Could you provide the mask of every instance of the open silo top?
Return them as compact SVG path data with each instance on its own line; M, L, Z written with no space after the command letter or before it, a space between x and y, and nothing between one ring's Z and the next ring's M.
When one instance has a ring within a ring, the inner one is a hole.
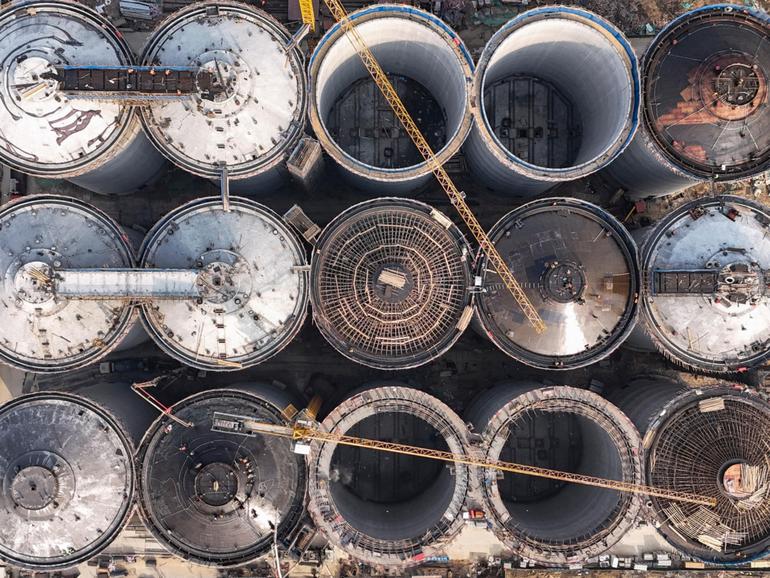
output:
M607 356L625 339L635 322L640 281L636 247L628 233L616 219L595 205L574 199L558 198L532 202L506 215L490 230L490 238L535 307L547 327L545 332L537 334L495 271L489 268L485 256L478 261L477 275L481 278L482 290L476 298L478 317L490 339L507 354L526 364L546 368L567 369L586 365Z
M643 481L643 470L639 453L641 442L638 432L631 421L614 405L595 393L579 388L562 386L548 387L538 381L505 382L479 395L466 410L465 417L482 438L481 449L485 460L509 462L637 484ZM642 502L635 495L602 488L485 469L479 471L480 484L489 520L496 535L521 558L549 566L564 566L581 562L602 554L613 546L635 525Z
M206 391L183 401L172 408L176 420L163 416L153 425L143 441L138 456L141 463L139 486L141 513L148 527L160 542L176 554L202 564L225 566L245 563L266 553L273 545L274 539L283 540L294 527L302 510L306 474L302 456L293 453L290 439L266 435L249 436L225 431L241 417L285 426L280 409L254 395L232 390ZM188 422L190 427L183 426L177 420Z
M455 454L459 461L452 463L410 455L378 451L320 440L312 444L308 459L309 473L309 496L308 509L317 527L332 543L361 562L389 567L416 565L427 556L444 553L443 546L461 531L464 524L461 513L467 506L471 491L470 469L462 460L469 459L470 451L467 426L457 414L438 399L424 392L384 380L375 387L363 387L348 397L328 414L320 426L321 430L332 434L404 444Z
M723 5L697 9L675 20L657 38L646 54L644 70L646 81L645 115L648 128L667 156L676 164L696 177L738 178L761 172L770 166L770 105L768 101L768 76L770 72L770 44L767 40L769 16L740 7Z
M340 353L359 363L383 369L400 369L421 365L442 354L458 339L471 317L471 280L469 247L462 234L448 217L425 204L408 199L382 198L356 205L341 214L325 228L318 241L313 255L311 275L314 319L324 336Z
M305 318L309 295L304 248L280 217L264 206L244 198L230 198L227 211L218 197L195 200L177 209L159 221L148 234L142 250L141 266L158 269L198 269L202 296L194 299L178 300L157 299L144 305L142 313L150 334L167 353L187 364L204 369L227 370L253 365L267 359L285 346L299 330Z
M47 176L74 176L85 171L118 141L128 125L132 113L130 108L117 103L88 100L71 100L59 92L57 80L47 77L57 65L130 65L130 54L126 45L109 23L87 7L74 3L53 1L10 6L0 13L0 60L3 64L3 74L0 78L0 158L5 163L26 173Z
M483 176L492 171L499 173L503 170L540 180L569 180L585 176L609 164L628 144L636 131L640 99L638 64L632 48L621 32L610 23L594 13L571 6L542 6L525 12L507 22L490 38L478 60L475 84L478 138L470 141L468 148L478 149L482 143L488 151L477 163L476 170ZM507 188L517 194L514 181Z
M131 267L134 263L132 253L124 234L114 222L95 208L72 198L42 195L27 197L4 206L0 214L0 294L4 304L0 334L0 359L28 371L61 371L86 365L103 356L116 345L134 322L134 316L128 303L118 299L95 301L69 299L54 294L49 284L40 280L56 270L80 268L89 269Z
M167 157L182 168L204 177L219 177L223 164L228 166L230 177L247 177L268 169L283 159L284 154L302 134L306 99L306 80L301 57L296 49L286 51L291 36L283 26L267 14L243 4L224 2L200 2L176 13L162 23L145 48L142 61L148 65L196 66L213 73L224 90L211 100L194 93L192 100L160 101L142 109L143 120L149 136Z
M418 153L371 78L341 25L336 22L319 41L308 63L309 89L309 120L317 137L329 156L339 163L358 185L380 191L404 191L419 186L419 178L429 176L430 168ZM349 20L373 54L434 151L439 162L443 164L458 151L468 135L472 122L469 95L473 72L473 59L460 36L435 15L415 7L402 4L375 4L350 12Z
M645 287L642 311L648 332L663 352L684 365L710 371L733 371L759 364L770 356L770 211L758 204L736 197L718 197L693 202L679 208L658 224L646 243L643 258Z
M130 443L113 420L102 410L84 399L62 394L33 394L9 402L0 408L0 519L0 558L18 566L45 569L72 566L93 556L107 546L120 530L129 513L133 492L132 448Z
M672 501L656 497L651 498L659 529L669 541L686 554L711 562L721 563L746 561L766 555L770 546L770 427L770 405L759 396L740 391L732 386L686 392L670 402L651 426L645 439L648 484L664 490L684 491L715 499L717 506L704 506Z

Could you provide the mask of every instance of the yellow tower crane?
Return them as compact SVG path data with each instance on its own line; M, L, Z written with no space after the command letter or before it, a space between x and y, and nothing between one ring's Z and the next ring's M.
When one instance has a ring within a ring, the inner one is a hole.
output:
M332 15L342 28L358 54L362 62L397 117L466 225L471 232L492 265L537 333L545 332L546 326L535 308L482 227L466 202L464 193L458 189L436 157L434 152L412 118L383 70L349 18L340 0L324 0ZM312 0L298 0L304 23L312 28L315 22Z
M303 442L325 442L430 459L451 463L492 469L505 472L555 480L635 494L658 497L673 501L684 502L714 507L717 501L713 498L692 493L663 489L645 485L515 463L457 454L446 451L358 437L320 430L308 416L308 409L298 414L295 409L289 413L297 416L291 427L262 422L251 418L218 412L214 413L212 430L216 431L241 435L269 435L287 438L303 444L300 448L310 449ZM294 450L306 454L299 448Z
M213 430L244 435L270 435L288 438L297 442L326 442L485 468L625 492L708 506L716 506L716 499L696 494L657 488L645 485L537 467L528 465L454 454L446 451L350 436L318 429L312 420L295 419L293 427L270 424L243 417L222 413L215 413ZM420 153L480 246L529 321L538 333L545 331L545 324L465 201L465 196L456 186L435 156L434 152L412 118L383 70L347 15L340 0L324 0L332 15L345 32L372 78L379 88ZM304 23L314 29L315 16L311 0L298 0Z

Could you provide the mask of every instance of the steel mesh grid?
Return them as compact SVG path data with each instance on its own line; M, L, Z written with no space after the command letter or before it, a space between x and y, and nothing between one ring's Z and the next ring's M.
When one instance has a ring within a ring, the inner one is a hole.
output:
M709 536L721 542L721 551L712 546L712 550L726 555L770 540L770 487L766 483L760 499L749 505L727 495L720 483L721 474L726 464L744 462L770 473L770 411L757 405L733 398L724 398L724 410L703 413L695 402L673 415L661 428L657 435L648 460L649 483L655 487L695 493L717 499L717 506L712 508L654 498L656 509L680 536L699 547L708 546Z
M407 207L395 205L362 212L340 222L335 226L320 249L314 290L316 314L323 318L328 339L337 347L354 356L396 363L400 360L439 355L453 341L460 318L469 301L469 272L462 243L437 221L421 211ZM392 288L378 281L383 270L397 271L406 281L403 289Z

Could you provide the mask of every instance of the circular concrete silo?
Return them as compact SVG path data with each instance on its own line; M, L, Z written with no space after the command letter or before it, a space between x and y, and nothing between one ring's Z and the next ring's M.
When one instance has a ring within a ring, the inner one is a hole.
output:
M482 450L485 460L500 460L639 484L643 477L640 455L641 441L634 425L616 406L590 391L563 386L547 387L535 382L520 382L501 385L481 394L466 412L466 418L483 437ZM507 473L500 477L497 471L489 469L481 472L481 487L494 532L502 541L522 558L549 566L579 564L608 550L633 526L641 507L641 502L637 496L606 489Z
M134 487L133 446L113 418L98 406L83 398L61 393L40 393L21 397L0 406L0 478L2 482L0 489L0 558L12 565L44 571L74 566L87 560L107 547L123 527L131 512Z
M373 82L339 24L335 24L319 42L309 62L309 118L314 131L324 148L354 185L388 194L402 194L421 186L431 178L430 170ZM370 6L350 13L350 20L379 63L442 163L458 152L470 129L472 116L469 101L473 61L459 36L442 21L431 14L410 6L385 4Z
M757 203L742 198L725 196L695 201L680 207L656 224L642 251L642 264L644 272L641 314L645 329L658 349L666 356L687 367L710 372L733 372L760 365L770 357L770 211Z
M196 269L200 272L197 287L202 290L199 297L178 300L156 299L143 303L142 317L149 334L164 351L184 363L202 369L226 371L255 365L277 353L298 333L306 316L309 297L305 250L298 238L276 214L266 207L244 198L231 197L227 210L218 196L193 201L173 211L160 220L147 235L141 253L141 267L160 269Z
M95 192L120 194L134 191L158 175L165 163L143 134L137 114L133 107L121 103L80 99L63 95L59 90L57 80L44 77L59 65L103 65L122 66L133 64L133 56L119 32L105 18L80 3L54 0L8 5L0 13L0 60L3 70L0 81L0 161L21 172L45 178L65 178Z
M526 364L546 369L570 369L591 364L608 356L626 339L634 326L638 312L637 303L641 284L636 245L621 223L604 210L587 202L565 198L551 198L528 203L504 216L489 232L490 238L547 326L545 332L537 334L495 271L490 269L484 253L478 259L476 273L482 288L475 301L477 318L485 335L505 353Z
M63 371L85 366L100 359L117 346L136 321L132 304L124 299L107 299L98 301L71 299L54 293L48 284L40 281L40 274L67 268L93 269L108 268L129 268L134 266L133 254L124 233L107 215L87 204L72 198L46 195L26 197L3 206L0 215L0 292L6 305L0 330L0 360L27 371L42 372Z
M194 3L174 13L159 25L145 47L142 60L145 65L196 66L214 73L224 90L212 100L195 93L191 101L164 101L142 108L142 121L150 139L170 161L187 171L206 178L219 180L226 164L232 189L243 194L258 192L275 185L286 172L284 162L304 132L306 100L306 80L302 55L296 47L287 50L292 35L281 24L267 13L242 3L216 0Z
M320 331L335 349L353 361L381 369L402 369L422 365L443 354L457 341L472 317L471 292L470 248L461 231L442 213L420 202L406 199L382 198L358 204L340 214L323 230L316 243L311 266L313 317Z
M593 13L573 7L548 6L529 10L509 21L492 36L478 61L473 90L475 109L474 127L464 149L473 173L488 187L501 194L520 197L533 196L561 182L583 177L606 167L631 141L637 127L640 102L639 73L635 54L622 33L610 23Z
M275 540L282 541L295 529L302 514L306 483L306 472L303 458L292 451L291 440L265 435L248 436L214 430L216 421L230 416L243 417L277 425L287 425L281 410L294 401L285 393L267 385L251 384L242 388L213 390L193 395L171 407L171 412L177 419L190 423L188 428L166 415L156 421L145 436L137 456L141 471L138 481L140 512L145 523L157 540L172 553L198 564L225 567L248 563L270 551Z
M614 396L621 408L628 408L644 437L647 484L666 490L682 491L717 500L715 506L692 504L655 497L648 498L651 520L665 538L685 555L716 564L738 564L766 556L770 548L770 445L767 434L770 429L770 406L764 396L729 385L690 389L658 377L648 377L633 382Z
M719 4L697 8L673 20L659 34L648 48L642 60L643 89L644 99L640 128L633 142L622 156L608 168L608 175L627 190L632 198L666 195L705 180L729 181L759 175L770 167L770 104L767 84L770 73L770 47L766 41L770 15L744 6Z
M312 443L309 459L309 510L318 528L334 544L358 560L378 566L401 567L417 564L424 556L439 552L441 546L459 531L463 523L461 515L469 489L469 468L464 465L316 441ZM414 389L393 385L384 385L355 393L340 404L323 420L321 427L323 431L447 451L466 457L469 451L466 426L453 411L434 397Z

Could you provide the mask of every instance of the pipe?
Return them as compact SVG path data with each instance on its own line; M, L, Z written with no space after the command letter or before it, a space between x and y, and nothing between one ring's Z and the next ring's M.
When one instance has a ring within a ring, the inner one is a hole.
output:
M645 52L641 64L644 101L641 126L630 146L605 172L607 177L624 188L632 200L671 194L703 180L732 181L759 175L770 167L770 106L767 83L770 72L770 48L766 41L770 16L761 11L738 5L719 4L697 8L673 20L656 37Z
M423 557L437 552L439 547L458 532L463 523L460 515L469 490L469 467L323 442L312 442L309 460L310 512L316 525L332 543L360 561L380 566L408 566L418 563ZM384 385L355 393L334 409L322 422L321 430L365 438L380 439L443 450L465 456L469 451L465 425L451 409L432 396L416 390L395 385Z
M465 417L482 438L481 450L485 459L510 461L641 484L643 475L639 453L641 442L638 432L629 419L616 407L592 392L571 387L545 387L539 382L513 382L499 385L479 395L467 410ZM608 550L634 525L641 506L639 497L610 490L506 474L500 479L496 470L482 470L479 475L486 508L498 538L521 557L548 566L579 564Z
M338 163L344 176L357 187L385 194L407 193L430 180L430 169L422 160L395 118L388 120L372 104L381 96L371 82L362 84L358 81L369 78L367 72L339 24L335 24L320 41L309 62L310 101L309 116L314 131L326 152ZM471 115L469 100L473 61L459 36L439 19L424 11L406 5L374 5L349 14L349 18L386 73L398 76L396 87L419 125L424 121L432 127L426 136L432 142L438 160L443 164L459 150L470 129ZM334 135L329 123L335 123Z
M475 124L464 150L473 173L489 188L501 194L517 197L533 196L561 182L584 177L606 166L627 146L637 128L640 94L637 61L631 46L619 30L602 18L586 10L556 6L530 10L511 20L495 33L484 48L475 73L473 92Z
M135 108L121 103L70 99L60 93L55 80L40 81L40 75L63 62L74 65L131 65L134 57L119 32L104 18L88 7L76 3L51 0L9 5L0 13L0 59L4 73L0 79L0 129L4 136L0 143L0 161L24 173L44 178L65 178L96 193L126 194L139 189L158 177L165 165L163 158L145 138ZM25 91L21 86L38 85L43 90Z

